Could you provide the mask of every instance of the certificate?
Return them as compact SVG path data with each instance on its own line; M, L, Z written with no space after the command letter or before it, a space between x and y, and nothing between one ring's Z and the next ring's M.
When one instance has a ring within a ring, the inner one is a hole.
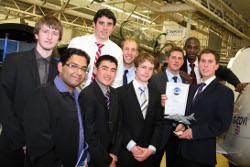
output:
M185 112L187 100L189 88L189 84L177 83L173 83L167 82L166 87L166 94L168 98L165 102L165 109L164 114L167 115L180 115L184 116L185 114Z

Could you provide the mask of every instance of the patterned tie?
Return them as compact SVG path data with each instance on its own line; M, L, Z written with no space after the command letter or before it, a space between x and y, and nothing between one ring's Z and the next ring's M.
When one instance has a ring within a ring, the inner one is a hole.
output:
M109 90L108 90L105 95L107 108L109 111L110 107L110 94Z
M178 83L177 82L178 77L177 76L173 76L172 78L174 81L174 83Z
M191 63L190 62L191 72L191 76L192 78L191 85L197 85L197 81L195 72L194 71L195 64Z
M197 98L202 92L202 88L207 84L205 83L201 83L198 89L198 91L194 99L193 98L193 103Z
M123 86L126 85L127 85L127 78L126 74L128 73L128 70L126 70L124 71L123 80Z
M141 91L140 96L140 104L141 110L142 112L146 112L148 105L148 103L145 92L146 88L145 86L140 86L139 89Z
M97 47L98 45L98 50L97 50L94 62L94 66L93 67L97 66L96 65L97 58L98 59L101 55L101 49L104 45L96 42ZM94 70L93 70L92 74L91 81L93 81L95 77Z

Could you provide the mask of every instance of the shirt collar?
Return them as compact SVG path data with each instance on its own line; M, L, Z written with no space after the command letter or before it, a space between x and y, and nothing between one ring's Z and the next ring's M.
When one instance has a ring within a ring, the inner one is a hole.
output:
M94 34L92 34L93 39L92 37L93 41L92 40L93 44L97 45L95 44L96 42L99 43L96 38ZM106 44L107 46L110 41L110 39L109 39L104 42L100 44L104 44L104 48Z
M108 92L106 91L110 91L110 87L108 87L108 89L104 86L98 81L95 79L95 80L101 89L104 95Z
M127 69L124 67L123 66L123 71L128 70L128 73L130 73L134 71L134 66L130 67L132 68Z
M67 92L71 94L70 92L63 81L60 79L58 75L57 75L54 80L54 83L56 87L59 91L59 92L64 93L62 92ZM79 93L74 87L72 94L75 98L78 98L79 94Z
M172 79L174 77L172 76L177 76L178 79L180 79L180 77L179 73L176 75L174 75L166 69L166 75L168 76L168 80Z
M206 80L204 83L206 83L206 87L207 86L216 78L215 75L214 76Z
M36 48L34 50L35 52L36 60L45 59L46 59L49 63L51 59L51 55L46 58L42 57L40 53L38 52Z
M198 59L197 57L195 63L194 61L195 67L199 68L198 67ZM188 67L190 67L190 63L191 64L188 60L187 58L187 63Z
M147 90L147 84L149 83L147 83L144 85L140 84L135 78L133 81L133 85L136 91L140 86L145 86Z

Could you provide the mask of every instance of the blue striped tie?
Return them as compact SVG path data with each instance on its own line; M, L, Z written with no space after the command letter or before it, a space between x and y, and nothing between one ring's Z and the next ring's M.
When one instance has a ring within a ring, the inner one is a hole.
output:
M140 104L141 110L142 112L146 112L148 105L148 103L145 92L146 87L144 86L140 86L139 89L141 91L140 96Z
M110 105L110 94L109 90L108 90L105 95L107 108L109 111Z

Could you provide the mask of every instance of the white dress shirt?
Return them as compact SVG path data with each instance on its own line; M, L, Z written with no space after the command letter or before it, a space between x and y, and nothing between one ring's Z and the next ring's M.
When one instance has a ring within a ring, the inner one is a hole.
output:
M133 79L133 84L136 94L138 102L139 102L139 100L141 92L138 88L141 86L145 86L146 87L145 92L147 100L149 100L149 95L148 88L147 84L143 85L141 85L138 81L134 80ZM127 145L126 147L128 151L132 151L130 150L136 145L135 141L131 140L130 141ZM148 148L153 150L153 155L156 151L156 148L152 145L149 145ZM146 113L147 112L143 113L143 116L145 120Z
M88 74L87 73L85 79L83 82L80 87L80 89L82 89L87 86L91 83L91 78L93 70L95 56L98 49L98 47L95 42L98 42L93 34L90 35L82 36L74 38L71 40L69 45L68 48L75 48L80 49L84 51L89 55L90 59L90 63L88 69L89 69ZM104 55L110 55L116 58L118 62L118 67L116 77L114 81L111 86L115 88L122 86L123 82L123 56L122 51L120 47L110 40L109 39L103 43L104 45L101 50L101 56Z
M196 75L197 84L201 83L201 76L198 66L198 59L195 59L197 60L193 63L195 64L194 71ZM190 64L192 64L188 62L190 61L186 60L187 62L187 71L190 76L191 72L191 69Z

